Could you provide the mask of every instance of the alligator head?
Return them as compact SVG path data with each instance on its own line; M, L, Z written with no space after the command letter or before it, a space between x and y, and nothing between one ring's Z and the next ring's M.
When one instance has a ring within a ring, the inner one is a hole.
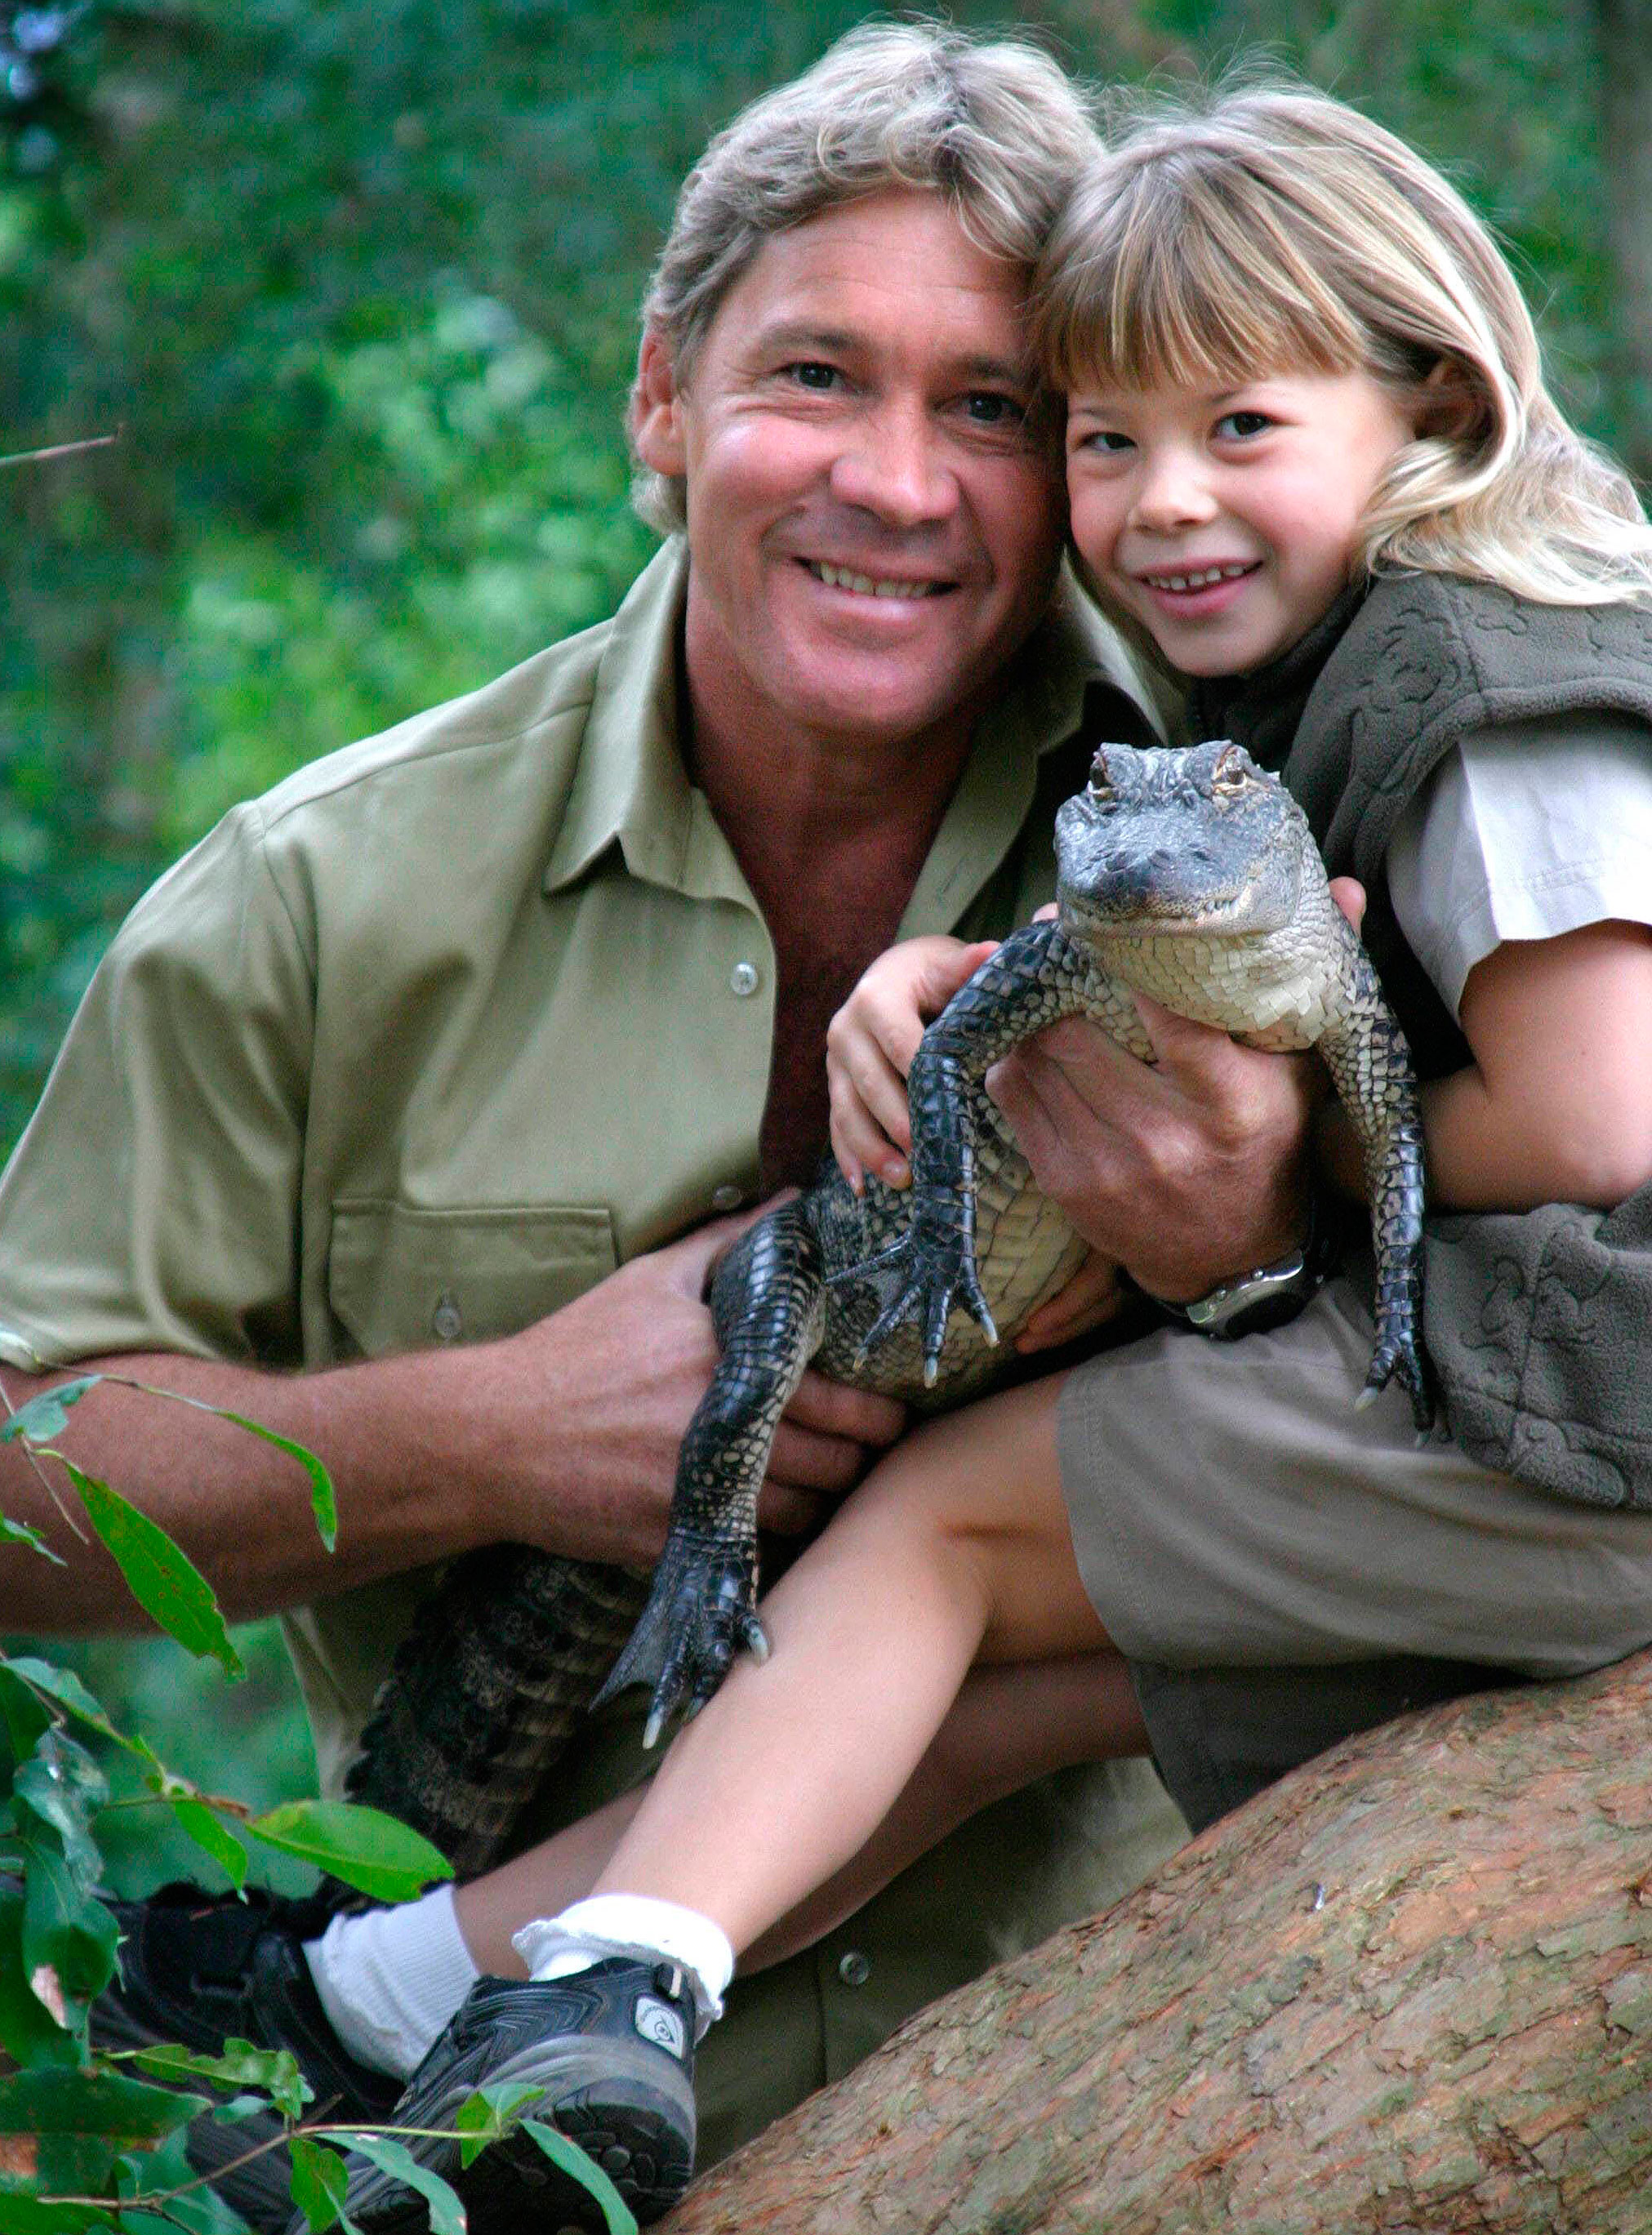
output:
M1212 741L1186 749L1139 749L1108 743L1096 752L1087 789L1065 803L1055 822L1059 902L1062 921L1073 936L1266 934L1289 922L1296 908L1301 870L1313 842L1299 807L1275 777L1259 769L1242 746L1229 741Z

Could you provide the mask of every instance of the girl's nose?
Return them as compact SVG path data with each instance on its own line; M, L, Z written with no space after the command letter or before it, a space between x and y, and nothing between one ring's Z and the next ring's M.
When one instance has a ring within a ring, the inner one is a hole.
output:
M1132 525L1159 533L1201 523L1213 517L1217 507L1197 460L1178 446L1144 456L1139 467L1131 511Z

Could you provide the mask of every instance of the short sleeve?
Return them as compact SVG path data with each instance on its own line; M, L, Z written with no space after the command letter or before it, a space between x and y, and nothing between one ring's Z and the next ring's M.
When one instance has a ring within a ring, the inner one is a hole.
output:
M296 1360L298 1202L313 1013L312 970L298 927L269 871L257 808L239 809L148 893L115 938L74 1020L39 1105L0 1181L0 1358L16 1365L53 1366L115 1350L152 1348L277 1363Z
M1455 1018L1468 972L1504 940L1542 940L1609 919L1652 923L1652 730L1631 717L1584 711L1472 732L1446 758L1398 823L1386 858L1389 892L1401 932Z

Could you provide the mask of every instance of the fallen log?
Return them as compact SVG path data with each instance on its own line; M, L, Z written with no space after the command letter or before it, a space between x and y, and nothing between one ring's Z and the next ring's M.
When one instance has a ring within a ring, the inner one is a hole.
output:
M666 2225L670 2235L1648 2235L1652 2213L1652 1651L1587 1679L1460 1700L1362 1735L1298 1771L1188 1845L1131 1897L924 2011L878 2054L698 2181Z

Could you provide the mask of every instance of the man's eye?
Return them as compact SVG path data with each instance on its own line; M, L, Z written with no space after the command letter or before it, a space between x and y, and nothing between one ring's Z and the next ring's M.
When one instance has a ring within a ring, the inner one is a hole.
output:
M803 361L789 366L786 370L790 376L799 386L816 390L828 390L836 384L839 377L837 369L832 365L820 361Z
M1027 406L1015 397L998 391L973 391L966 398L966 410L972 422L985 426L1019 425L1027 418Z
M1254 410L1236 410L1225 415L1217 423L1216 430L1217 436L1243 440L1253 437L1271 427L1275 423L1267 414Z

